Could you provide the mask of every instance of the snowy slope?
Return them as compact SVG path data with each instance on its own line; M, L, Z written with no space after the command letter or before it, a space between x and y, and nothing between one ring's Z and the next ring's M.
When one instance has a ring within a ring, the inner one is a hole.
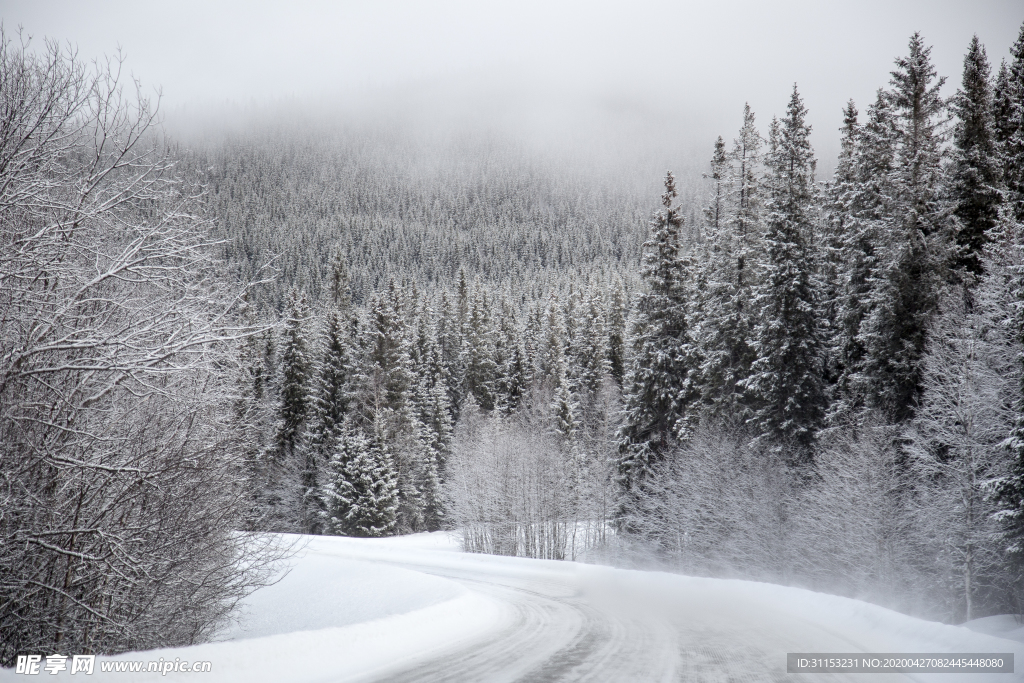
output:
M224 635L233 640L191 647L122 655L116 660L211 660L213 674L95 674L90 680L272 682L393 680L398 681L606 680L610 681L825 680L867 680L864 676L786 675L786 652L1015 652L1018 672L1024 670L1024 645L963 628L923 621L855 600L756 582L707 579L568 563L463 554L445 533L376 540L319 537L310 539L286 579L249 597L241 621ZM949 674L925 676L870 675L871 681L954 680ZM971 682L1024 680L1024 675L970 675ZM0 680L29 680L3 671Z

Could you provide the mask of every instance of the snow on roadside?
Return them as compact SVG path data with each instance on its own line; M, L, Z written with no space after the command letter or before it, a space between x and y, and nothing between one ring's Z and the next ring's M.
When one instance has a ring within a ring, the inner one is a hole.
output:
M374 541L314 537L290 560L291 570L279 583L256 591L243 604L240 619L221 636L222 641L195 646L128 653L112 657L97 657L94 674L84 680L124 682L206 680L228 683L294 683L372 678L383 673L486 638L509 619L506 607L493 599L469 591L453 581L407 569L345 558L339 547L374 545ZM212 673L100 673L101 662L164 661L213 662ZM445 533L391 540L389 546L411 551L417 548L458 549ZM15 675L12 669L0 669L0 681L22 681L36 678ZM48 680L80 680L66 671L55 676L40 672Z
M1018 642L1024 643L1024 623L1017 615L1003 614L973 620L962 625L976 632Z

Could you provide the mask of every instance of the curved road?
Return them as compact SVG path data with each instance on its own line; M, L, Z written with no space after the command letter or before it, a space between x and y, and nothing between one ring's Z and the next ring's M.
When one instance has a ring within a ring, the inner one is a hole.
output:
M629 572L563 563L545 563L543 572L517 566L505 558L484 559L467 568L464 556L451 556L452 563L439 556L424 562L376 557L372 560L444 577L496 600L506 606L506 618L497 630L476 642L464 644L371 680L393 683L452 682L658 681L715 682L840 681L879 683L928 680L924 677L893 674L786 674L786 652L888 652L870 637L772 608L771 601L749 600L722 590L702 590L703 585L740 586L746 582L715 582L654 574L662 578L645 583L644 572ZM694 590L664 590L671 578L694 582ZM988 676L970 676L972 682L980 683ZM1015 680L1013 675L998 680Z

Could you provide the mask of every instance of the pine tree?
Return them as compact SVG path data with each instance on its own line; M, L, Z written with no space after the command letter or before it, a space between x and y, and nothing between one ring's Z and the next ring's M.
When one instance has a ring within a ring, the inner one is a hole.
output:
M425 304L418 315L414 359L416 386L414 401L416 419L420 427L420 440L424 446L421 455L422 461L418 468L419 476L415 483L423 502L423 522L426 529L432 531L441 528L443 519L443 508L441 497L442 474L450 451L453 427L449 397L441 351L432 328L435 317L431 308Z
M442 290L436 323L435 335L440 349L444 375L451 407L453 421L458 421L464 396L463 391L465 383L465 366L464 337L461 324L457 316L457 307L451 303L447 290Z
M309 317L309 311L304 297L297 289L293 289L290 295L290 304L283 334L281 354L281 371L277 442L278 456L281 460L287 460L295 456L308 412L308 384L310 369L310 364L304 327Z
M417 482L422 480L425 459L421 428L415 414L413 400L416 389L416 378L411 365L410 342L402 312L402 291L392 280L386 289L372 298L362 326L361 355L357 367L353 403L355 424L392 465L397 473L399 507L397 529L405 534L419 529L423 526L423 500Z
M495 360L495 342L488 302L479 288L473 299L465 329L465 395L471 395L481 409L489 411L495 408L495 383L497 372Z
M623 283L620 277L616 276L615 280L611 286L606 307L607 315L608 353L609 372L621 390L623 385L626 363L626 327L628 303Z
M918 33L911 36L909 57L898 59L892 80L893 90L886 93L894 124L895 158L885 189L892 202L885 232L876 239L879 264L868 299L868 309L857 337L865 349L859 380L862 395L891 422L903 422L912 416L921 394L921 360L925 349L927 328L936 308L949 248L949 210L941 195L944 130L946 103L938 93L945 79L936 79L929 52Z
M340 255L336 255L332 272L330 306L324 318L321 346L321 355L311 409L311 428L309 438L310 445L325 462L332 447L331 442L335 431L346 417L351 399L354 359L353 339L357 331L357 319L351 314L351 302L347 268Z
M685 291L688 263L681 252L680 233L683 223L679 207L673 204L677 195L674 176L669 172L666 177L661 209L651 222L651 237L645 244L642 273L647 289L638 299L632 326L632 360L626 382L627 390L625 423L620 434L619 471L623 486L629 490L642 481L654 464L664 458L674 440L686 435L694 417L690 409L699 397L692 373L699 367L696 348L690 336L689 319Z
M844 257L844 248L850 227L854 220L851 214L851 200L860 185L857 176L856 154L861 128L858 118L859 113L852 98L843 109L843 125L840 131L840 151L834 176L827 186L825 197L825 232L824 239L825 253L822 262L822 279L825 286L824 301L826 308L826 319L835 321L837 308L841 295L841 285L846 264Z
M709 174L704 174L704 178L712 180L713 184L710 204L705 209L705 221L711 233L717 234L724 222L728 191L726 186L728 169L728 160L723 139L720 135L715 143Z
M575 378L576 390L584 404L590 403L596 395L604 378L609 372L606 325L603 316L599 294L593 286L588 290L578 314L579 318L579 326L575 341L569 345L567 352L567 361L572 369L571 373Z
M752 238L759 219L760 201L758 195L761 137L754 125L754 115L747 104L744 109L744 120L727 169L716 172L715 167L722 163L717 146L712 162L712 175L727 174L724 183L728 197L715 223L708 223L708 237L697 266L699 285L692 288L691 299L698 302L701 316L698 338L703 362L701 369L701 390L706 409L715 419L735 426L742 425L750 417L743 382L747 379L753 359L750 336L752 270L756 241Z
M956 251L954 267L971 273L976 277L981 274L981 253L998 219L998 207L1001 201L999 186L1001 177L996 148L990 79L990 69L984 48L974 35L965 58L962 86L952 101L952 108L957 118L954 134L953 166L950 192L955 214L959 221L956 237Z
M747 274L753 260L751 256L756 248L756 241L760 227L761 192L759 185L761 166L761 150L763 140L756 128L754 115L748 103L744 105L743 124L734 145L730 158L734 178L731 183L732 201L735 209L731 217L736 244L737 274L737 283L741 288L750 284L752 280Z
M872 291L878 283L879 258L884 238L892 233L893 214L895 210L894 187L891 176L896 155L896 128L888 98L880 89L875 102L867 109L867 120L864 125L851 131L852 141L844 134L844 147L852 143L852 152L848 162L841 163L833 189L829 224L832 236L837 282L830 320L834 321L831 343L832 371L836 376L829 421L834 424L851 417L871 402L870 376L865 370L867 360L866 341L861 328L871 311Z
M393 534L396 529L398 509L397 477L392 462L385 452L359 431L346 425L341 428L334 451L327 467L326 481L320 494L325 506L323 513L327 528L332 534L363 537L381 537Z
M581 410L567 373L567 360L563 352L556 357L554 371L552 375L554 390L554 396L551 407L555 420L555 430L564 449L570 450L580 430L581 424Z
M532 379L529 372L529 363L523 342L520 338L516 316L513 307L506 298L502 302L501 309L502 313L498 322L495 350L496 378L495 382L496 400L496 407L503 415L509 415L516 410Z
M296 525L304 531L311 531L316 521L310 514L315 514L317 475L317 465L314 454L307 446L304 438L309 410L309 391L310 363L304 327L309 317L309 313L304 296L294 287L290 294L289 308L284 327L280 358L280 375L274 460L269 466L271 506L278 509L271 514L283 525Z
M1018 221L1024 221L1024 25L1022 25L1018 39L1011 48L1011 60L1008 66L1001 70L997 79L997 92L995 110L995 118L996 136L1002 164L1003 179L1007 194L1006 201L1010 208L1012 217Z
M819 294L812 254L808 248L815 163L809 139L810 126L805 123L806 110L795 86L785 116L781 122L773 120L769 140L767 187L764 271L760 282L754 287L753 306L759 312L752 335L752 344L757 355L744 386L751 393L754 411L751 422L760 435L779 446L795 446L803 450L810 446L824 414L825 396L822 378L823 362L822 331L819 324Z
M1008 142L1013 133L1013 117L1015 88L1010 79L1010 70L1004 58L1001 63L992 87L993 137L1002 172L1005 165L1005 151Z

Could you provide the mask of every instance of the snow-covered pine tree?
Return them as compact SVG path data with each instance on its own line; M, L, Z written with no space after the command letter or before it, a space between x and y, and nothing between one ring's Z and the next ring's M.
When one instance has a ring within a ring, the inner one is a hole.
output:
M870 407L877 408L890 423L908 421L920 399L922 365L928 326L936 307L950 248L949 206L942 198L944 132L946 104L939 91L945 79L937 79L930 57L931 48L925 46L920 35L915 33L910 40L908 57L897 59L891 82L893 89L885 93L892 111L896 146L894 163L888 181L893 204L887 213L892 218L876 242L878 270L872 281L867 311L857 336L865 351L858 382Z
M877 284L878 260L885 236L891 234L894 208L894 192L891 174L895 162L896 130L889 101L884 92L879 90L875 102L868 108L866 124L851 131L853 148L849 164L841 163L832 190L829 221L837 271L836 298L832 305L831 369L835 377L829 420L833 425L848 419L870 402L870 378L864 371L866 342L860 329L870 311L873 287Z
M554 418L554 428L559 438L559 442L564 451L571 451L581 427L581 409L576 395L572 389L571 382L567 370L567 359L564 353L556 358L551 380L554 392L551 408Z
M700 285L693 290L692 299L699 302L701 318L697 337L703 362L701 368L701 390L706 409L715 419L735 427L744 424L750 416L742 384L748 376L753 358L750 335L752 268L754 264L755 233L760 203L758 193L761 138L754 124L754 114L746 104L742 126L729 159L722 159L724 151L717 141L712 159L712 179L721 174L726 196L721 207L713 206L705 211L707 237L697 269Z
M496 394L496 408L504 415L509 415L515 411L532 380L529 370L529 361L520 335L515 311L507 297L502 297L501 314L498 324L495 348L496 376L495 388Z
M465 327L465 395L472 395L478 406L485 411L493 410L495 406L495 383L497 372L495 361L495 336L488 303L480 286L473 297Z
M850 265L845 259L845 248L856 223L851 211L851 201L859 185L856 172L856 155L861 129L858 119L859 113L852 98L843 109L843 125L841 129L840 150L835 173L832 180L826 184L824 196L823 253L820 261L822 289L823 318L829 322L825 371L828 384L834 389L847 370L846 353L849 341L856 333L856 325L851 332L847 329L841 316L846 292L846 276Z
M1001 199L1000 184L1002 175L996 149L989 64L984 48L974 35L965 58L962 85L951 102L957 120L953 134L952 175L950 186L950 196L958 222L955 239L956 247L953 264L955 268L971 273L976 277L980 275L982 251L997 221Z
M752 276L748 274L752 269L760 228L761 190L759 186L762 167L761 151L763 140L756 127L755 116L749 105L744 104L743 123L730 155L731 170L734 180L729 184L732 195L731 203L736 208L731 217L733 228L732 234L736 236L737 282L740 287L747 286L752 283Z
M590 286L586 291L582 303L577 312L579 320L576 339L567 350L567 360L575 378L575 389L581 402L585 406L593 402L609 369L606 326L603 314L603 307L597 287Z
M339 253L335 258L330 285L331 298L323 322L319 361L317 365L306 438L306 447L321 470L328 461L334 449L337 433L348 412L352 396L354 367L356 352L353 346L354 336L358 333L357 320L352 314L347 268Z
M452 408L452 420L458 422L464 397L463 390L465 383L465 367L464 338L461 324L458 317L458 305L452 302L447 290L442 290L436 321L435 335L440 348L441 356L450 404Z
M821 260L821 278L824 286L823 299L826 320L836 320L842 288L842 282L846 264L844 260L844 245L853 220L850 203L859 184L856 172L856 154L861 128L858 118L859 113L852 98L843 109L843 125L840 130L840 151L834 176L825 189L823 256Z
M370 302L362 328L361 356L358 362L352 406L356 425L391 464L397 473L399 509L396 528L401 532L410 532L422 528L423 499L416 483L422 479L422 468L425 462L421 426L415 415L413 400L416 388L416 379L410 360L410 342L402 312L402 290L391 280L386 290L375 295Z
M278 524L295 525L304 531L309 530L314 521L310 515L314 513L317 473L315 457L305 443L306 422L309 415L309 385L311 366L305 329L310 315L304 294L295 287L289 293L289 305L282 335L280 354L280 374L274 461L270 466L274 471L270 473L271 487L277 491L272 495L273 505L279 509L271 514L279 519Z
M1001 171L1004 171L1004 153L1007 143L1013 132L1014 87L1010 79L1010 70L1005 59L1003 59L992 86L993 136Z
M1011 210L1012 217L1018 221L1024 221L1024 25L1022 25L1018 39L1011 48L1011 61L1007 66L1004 62L997 78L995 104L994 108L996 137L1002 164L1003 180L1007 195L1005 199Z
M327 530L332 534L362 537L380 537L395 534L398 514L398 492L397 475L389 456L360 431L346 424L340 427L332 456L327 466L326 480L321 491L321 498L324 502L323 516Z
M310 362L304 328L309 318L309 311L303 294L294 287L290 292L288 312L284 327L280 356L281 370L277 439L278 457L283 461L293 458L296 454L309 408L308 384L310 372Z
M680 237L683 221L679 207L674 203L677 195L674 176L670 171L666 177L662 206L651 222L651 235L645 244L641 271L647 289L639 295L631 324L632 357L625 384L627 388L625 421L620 433L619 472L623 486L627 491L640 484L655 463L663 459L674 441L687 435L694 416L691 409L699 397L698 385L693 376L700 364L690 330L688 303L685 299L689 262L684 258Z
M416 485L422 497L424 526L431 531L441 528L443 515L440 491L443 470L450 451L453 427L446 375L446 369L442 360L442 353L433 330L434 314L429 305L423 305L417 320L417 326L415 362L416 388L414 400L416 417L420 427L423 446L422 460Z
M711 163L710 173L705 173L703 177L712 181L711 196L709 204L704 210L705 222L710 232L717 234L725 220L725 213L728 190L726 183L728 182L728 159L726 153L724 141L720 135L715 142Z
M760 436L780 449L795 448L794 459L806 458L825 411L826 399L823 383L823 332L820 325L819 285L815 276L814 259L808 247L815 162L809 139L810 127L805 121L806 110L795 86L784 119L772 121L767 159L765 221L763 274L753 289L752 306L759 313L752 332L752 345L757 356L751 367L751 374L743 384L751 396L753 410L752 425Z
M626 323L628 316L628 303L624 285L620 276L616 275L614 280L608 288L606 308L608 344L608 355L609 371L620 389L622 388L626 364Z
M1010 471L994 485L995 499L999 507L998 518L1001 526L1003 546L1008 555L1012 579L1015 583L1018 607L1024 590L1024 379L1015 388L1013 425L1004 444L1009 451ZM1024 236L1021 223L1014 221L1007 215L992 251L994 259L986 264L985 280L1003 277L1006 283L1007 298L1006 315L1017 345L1017 372L1024 378L1024 264Z

